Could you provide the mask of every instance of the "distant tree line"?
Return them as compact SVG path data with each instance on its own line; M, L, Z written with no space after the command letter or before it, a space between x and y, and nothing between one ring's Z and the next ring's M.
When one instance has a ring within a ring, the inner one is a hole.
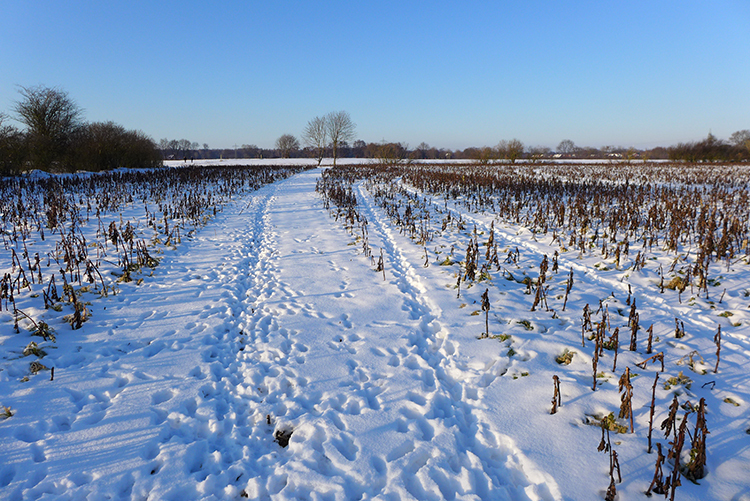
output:
M206 143L201 148L187 140L172 140L162 139L159 144L165 159L189 160L194 159L271 158L316 158L319 162L324 158L367 158L390 163L423 159L427 160L442 159L475 160L481 163L502 162L513 163L520 160L533 162L554 159L585 159L624 162L655 160L667 160L693 162L750 162L750 129L734 132L725 142L710 134L702 141L683 143L668 147L657 147L650 149L637 149L632 147L606 146L599 148L577 146L572 140L566 139L561 141L554 150L543 146L525 146L519 139L503 140L493 147L471 147L455 150L434 147L424 142L411 149L408 144L388 141L374 142L339 140L335 148L325 129L325 117L316 117L307 124L302 136L304 146L293 134L284 134L277 139L275 148L265 149L252 144L228 149L210 149Z
M38 87L20 87L21 98L12 109L12 115L0 112L0 175L13 175L31 169L60 172L83 170L98 171L121 167L134 168L146 168L162 166L162 156L154 141L141 131L129 130L111 121L87 123L83 120L83 111L69 96L66 92L56 88ZM27 127L21 130L7 122L11 117Z
M713 134L709 133L705 139L695 142L680 143L667 149L670 160L680 160L690 162L713 162L720 161L724 162L745 161L750 160L750 130L743 130L735 132L731 135L728 141L723 141L716 138Z

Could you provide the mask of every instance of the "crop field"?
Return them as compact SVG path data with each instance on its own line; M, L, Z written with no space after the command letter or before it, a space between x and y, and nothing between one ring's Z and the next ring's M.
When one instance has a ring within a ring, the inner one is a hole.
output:
M629 163L480 164L435 162L384 164L363 163L316 169L299 165L211 165L59 176L38 173L0 181L0 449L0 499L639 499L653 496L685 500L750 499L750 169L731 164Z

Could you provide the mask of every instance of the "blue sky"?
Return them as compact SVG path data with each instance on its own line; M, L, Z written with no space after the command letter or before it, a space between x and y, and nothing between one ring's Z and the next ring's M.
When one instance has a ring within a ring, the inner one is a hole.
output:
M357 125L357 138L367 141L401 141L413 147L422 142L452 149L496 144L502 139L518 138L527 145L555 146L563 139L571 139L578 145L647 147L703 138L710 132L721 138L750 127L750 5L747 0L568 1L420 2L406 0L373 2L229 1L217 2L165 1L71 1L3 0L0 12L0 110L9 113L18 97L18 86L44 85L63 88L84 109L87 122L112 120L130 129L140 129L154 138L186 139L219 148L248 143L270 148L281 133L299 135L310 118L332 111L347 110Z

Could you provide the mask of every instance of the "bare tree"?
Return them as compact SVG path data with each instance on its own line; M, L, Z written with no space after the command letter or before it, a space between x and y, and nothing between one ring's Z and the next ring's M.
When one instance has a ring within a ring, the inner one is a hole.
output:
M319 166L325 154L325 150L327 145L328 134L325 117L317 117L317 116L308 122L303 131L302 138L306 145L314 149Z
M325 123L328 137L331 143L333 152L333 166L335 167L338 154L338 150L341 143L350 141L354 139L356 126L353 122L348 112L344 111L330 112L325 118Z
M408 157L408 144L390 142L390 143L383 141L379 146L377 150L377 159L381 165L398 165L412 161Z
M507 142L507 157L512 164L523 155L525 147L523 143L519 140L515 138Z
M480 149L479 154L479 163L483 165L487 165L491 163L497 156L496 149L486 146Z
M20 92L22 99L15 104L14 110L19 121L27 126L27 135L30 143L32 155L32 161L37 167L47 168L55 162L61 162L66 152L75 132L82 124L83 111L68 95L65 91L56 88L38 87L20 87Z
M737 131L730 135L728 142L734 146L743 146L747 144L750 139L750 130L743 130Z
M288 134L284 134L276 140L275 147L279 152L282 158L289 158L291 153L296 151L300 149L300 143L294 135Z
M427 158L427 151L430 150L430 146L426 142L422 142L417 146L417 150L419 154L419 158L423 158L421 159Z
M523 155L524 151L524 144L519 140L514 138L514 139L507 141L502 139L495 148L499 158L508 159L512 163Z
M508 142L505 140L501 140L497 145L495 148L497 156L497 158L502 159L507 159L508 151Z
M572 155L577 149L575 144L572 140L566 139L560 142L557 147L557 152L566 155Z

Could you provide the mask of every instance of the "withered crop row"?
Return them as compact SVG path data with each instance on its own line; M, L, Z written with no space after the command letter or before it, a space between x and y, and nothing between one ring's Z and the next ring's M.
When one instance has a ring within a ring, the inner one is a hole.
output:
M0 179L0 261L3 271L0 287L0 307L13 312L17 331L19 318L26 318L39 328L28 315L16 307L17 298L25 291L31 298L41 294L45 310L61 300L76 306L70 324L75 328L80 326L87 313L85 304L79 301L73 286L92 288L105 296L115 285L101 269L106 263L121 282L131 281L131 273L144 267L154 268L159 262L153 256L156 245L175 245L202 225L228 202L240 194L254 190L300 171L304 167L284 166L227 166L215 167L191 166L191 167L137 171L116 171L94 174L48 176L44 174ZM63 286L63 294L58 294L57 285Z

